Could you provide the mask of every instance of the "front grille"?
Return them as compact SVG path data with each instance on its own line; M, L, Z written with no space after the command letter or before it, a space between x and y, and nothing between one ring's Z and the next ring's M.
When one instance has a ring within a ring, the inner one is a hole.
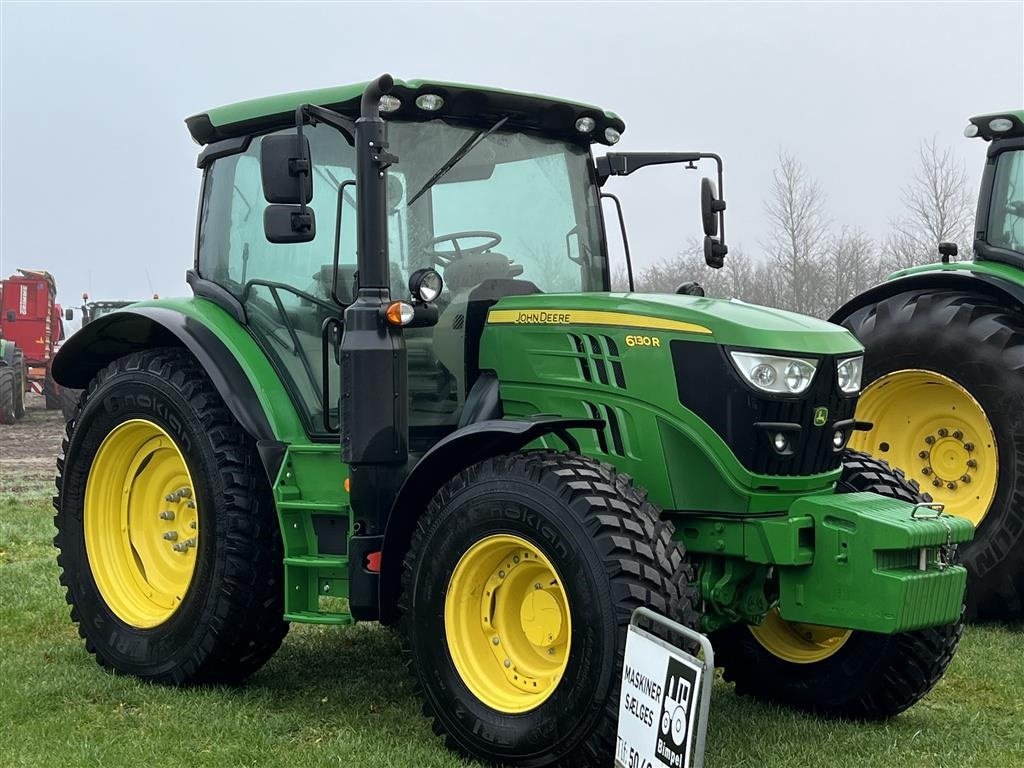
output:
M840 467L842 452L835 450L832 441L836 422L852 420L857 398L844 396L839 392L836 381L836 357L821 356L811 389L799 397L770 395L756 392L741 378L727 358L728 351L720 346L706 342L672 341L671 346L680 402L714 429L730 447L743 466L757 474L783 476L801 476L825 473ZM793 440L792 454L781 455L771 446L771 432L754 425L762 422L778 422L798 424L801 432ZM828 418L823 426L814 426L815 411L821 407L828 408Z

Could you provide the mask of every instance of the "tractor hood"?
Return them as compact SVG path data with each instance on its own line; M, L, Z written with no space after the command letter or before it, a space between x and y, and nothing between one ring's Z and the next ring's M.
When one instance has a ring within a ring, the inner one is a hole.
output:
M502 298L489 312L487 325L590 325L652 333L682 334L728 346L784 352L819 354L843 354L860 352L862 347L848 331L836 325L799 314L745 303L740 301L671 294L589 293L585 294L539 294Z

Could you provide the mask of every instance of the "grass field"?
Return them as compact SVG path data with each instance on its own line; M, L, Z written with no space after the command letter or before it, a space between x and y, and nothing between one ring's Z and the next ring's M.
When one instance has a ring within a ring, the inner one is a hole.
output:
M373 768L389 766L464 766L431 731L412 692L394 635L374 625L338 629L295 626L277 656L244 686L237 689L175 690L102 671L86 652L69 617L54 559L49 489L42 479L13 485L9 474L0 490L0 766L124 766L152 768L159 766L350 766ZM1024 627L969 627L949 674L923 702L889 723L874 725L828 722L768 707L734 696L731 686L717 681L712 706L707 766L749 768L794 766L865 767L1024 766Z

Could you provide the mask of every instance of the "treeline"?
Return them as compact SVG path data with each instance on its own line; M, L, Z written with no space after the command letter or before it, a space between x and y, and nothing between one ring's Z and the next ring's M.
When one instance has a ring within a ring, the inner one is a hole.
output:
M903 214L889 223L889 235L879 241L860 230L829 218L825 192L796 157L782 152L763 209L770 227L761 248L763 259L748 258L741 248L732 248L721 271L709 269L704 263L702 242L696 239L687 243L679 254L638 270L634 277L638 292L672 292L683 282L698 281L709 296L728 297L827 318L836 308L896 270L936 260L938 242L957 242L962 256L969 255L975 203L964 162L932 140L921 142L916 172L901 190ZM623 288L626 284L624 270L615 276L615 283Z

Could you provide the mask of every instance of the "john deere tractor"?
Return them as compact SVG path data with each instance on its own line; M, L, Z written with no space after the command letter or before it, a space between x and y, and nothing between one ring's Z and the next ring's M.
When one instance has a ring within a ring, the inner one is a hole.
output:
M524 93L385 76L364 84L270 97L211 110L188 119L203 175L191 298L143 302L96 319L67 341L53 369L61 385L87 389L67 427L56 500L59 559L74 622L100 664L154 681L182 684L239 682L277 650L291 621L334 625L376 619L399 630L427 712L453 748L485 760L525 766L610 764L613 750L626 626L639 605L712 633L726 674L741 692L824 715L884 719L912 705L942 677L958 643L966 576L953 551L974 532L969 521L946 515L887 464L851 450L863 348L846 329L793 314L704 297L694 284L678 296L611 293L602 186L648 165L715 163L718 178L701 186L706 257L720 267L725 256L721 160L708 152L609 153L595 159L593 149L614 144L625 127L619 116L591 106Z
M960 551L968 572L968 614L983 619L1024 617L1024 110L972 117L964 134L989 142L978 204L972 261L954 261L956 244L940 243L941 262L897 272L885 282L851 301L832 317L852 331L866 346L865 389L856 413L875 428L855 435L851 446L887 460L918 482L949 512L967 518L978 528L974 540Z

